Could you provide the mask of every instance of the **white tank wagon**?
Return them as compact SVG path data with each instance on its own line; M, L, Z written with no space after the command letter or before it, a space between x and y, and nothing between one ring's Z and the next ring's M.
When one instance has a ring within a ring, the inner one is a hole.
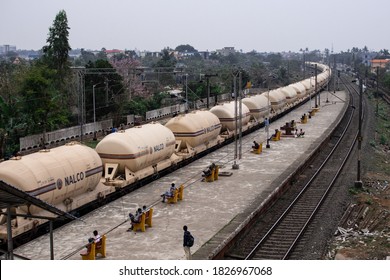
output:
M268 92L264 92L262 95L269 96L271 107L273 112L277 113L281 112L286 105L286 98L285 96L281 91L279 87L278 89L272 90Z
M319 74L317 78L318 87L321 88L322 88L327 84L328 80L328 73L326 72L322 72L324 73Z
M94 190L101 178L102 174L102 162L99 156L93 149L75 142L62 146L48 150L44 150L28 155L20 157L15 157L0 164L0 176L3 181L26 192L31 195L35 196L44 201L53 205L69 204L72 198L84 193ZM30 207L29 212L36 213L41 208Z
M306 97L310 96L308 95L313 95L314 91L314 84L315 82L313 77L306 79L300 82L305 86L306 90Z
M190 113L177 116L168 121L165 125L168 129L172 131L176 140L176 152L180 152L189 154L197 153L205 150L222 142L224 140L219 136L222 127L221 123L217 116L208 111L194 111Z
M317 63L317 69L319 69L319 71L323 72L327 71L327 70L329 67L327 65L319 63ZM314 68L314 65L313 66Z
M128 184L135 180L144 178L165 168L169 167L172 163L170 159L175 150L175 139L172 131L166 127L158 123L150 123L144 125L135 127L110 134L103 138L96 147L97 152L101 158L105 167L104 171L104 175L107 182L114 179L117 173L125 174L127 183Z
M71 211L78 208L91 201L97 199L98 185L102 175L103 168L101 159L93 149L75 142L59 147L48 150L45 150L21 157L15 157L0 164L0 177L2 181L44 201L64 211ZM46 222L46 220L36 219L35 220L18 217L13 227L13 235L17 235L31 229L40 224ZM53 215L35 206L26 207L24 206L15 209L17 214L29 214L41 216L51 216ZM0 223L0 235L6 234L6 220L3 216Z
M293 106L297 99L298 98L297 93L293 87L289 86L285 86L285 87L280 88L281 92L285 95L286 99L286 104L290 106Z
M217 116L220 121L222 125L222 132L228 131L228 132L234 132L236 123L235 110L235 101L230 102L215 106L210 109L210 112ZM248 129L248 125L251 117L250 112L247 106L242 103L242 111L241 122L243 131ZM237 102L237 124L239 121L239 102Z
M300 82L295 83L290 85L294 90L295 88L295 90L297 94L297 98L300 100L304 99L306 96L306 89L304 85Z
M247 97L243 99L242 98L242 103L246 105L248 108L252 117L257 121L261 122L267 115L269 111L270 107L269 100L268 102L268 97L265 95L254 95L256 96Z

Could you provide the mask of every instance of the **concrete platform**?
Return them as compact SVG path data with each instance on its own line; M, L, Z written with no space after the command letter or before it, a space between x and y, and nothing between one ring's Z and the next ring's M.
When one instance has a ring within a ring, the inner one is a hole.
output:
M309 112L309 104L307 103L270 125L270 133L293 119L297 122L298 129L302 128L305 132L304 138L292 138L282 137L281 141L270 141L271 149L265 149L266 131L262 129L244 137L242 141L242 160L238 161L239 169L232 169L234 150L234 142L188 165L82 217L83 221L74 221L54 231L54 247L55 259L81 259L79 250L85 245L93 230L97 229L101 235L107 233L107 260L173 260L186 258L182 246L183 232L182 227L186 224L195 238L195 244L191 249L194 259L208 259L215 255L219 247L233 237L236 231L248 221L250 215L258 211L260 204L265 203L289 175L293 173L300 164L305 161L339 121L341 114L347 109L346 93L341 91L334 94L325 92L321 93L320 111L305 124L298 123L302 114ZM129 227L128 214L143 205L154 205L153 226L144 232L126 232ZM45 235L16 249L15 253L31 259L43 260L50 259L49 235ZM161 203L160 195L167 190L172 182L185 185L184 200L174 204ZM201 172L212 162L222 165L221 171L233 172L231 177L219 177L219 180L211 183L202 182ZM263 142L263 153L258 155L250 152L253 140ZM325 102L328 96L329 103Z

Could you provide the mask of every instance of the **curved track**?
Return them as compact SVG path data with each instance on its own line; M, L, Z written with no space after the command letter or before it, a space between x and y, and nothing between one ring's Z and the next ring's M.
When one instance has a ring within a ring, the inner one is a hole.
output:
M290 189L272 208L265 217L260 217L258 221L254 223L253 227L246 232L244 237L237 242L225 255L225 259L288 259L324 201L341 171L357 139L358 134L356 133L359 123L358 116L358 98L353 98L356 92L353 88L346 88L350 93L350 105L342 121L335 131L329 141L322 148L316 159L308 165L310 167L299 177L307 177L309 180L296 181Z

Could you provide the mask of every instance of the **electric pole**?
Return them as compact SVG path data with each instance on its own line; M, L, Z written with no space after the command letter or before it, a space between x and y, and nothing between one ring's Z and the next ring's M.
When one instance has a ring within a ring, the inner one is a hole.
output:
M359 119L358 138L358 153L357 172L357 179L355 182L355 187L360 188L362 188L363 184L362 180L361 179L361 152L362 136L361 132L362 122L362 106L363 86L363 81L360 77L359 80Z
M209 106L210 92L210 85L209 80L211 77L215 77L219 75L217 74L206 74L205 76L207 84L207 107L209 110Z

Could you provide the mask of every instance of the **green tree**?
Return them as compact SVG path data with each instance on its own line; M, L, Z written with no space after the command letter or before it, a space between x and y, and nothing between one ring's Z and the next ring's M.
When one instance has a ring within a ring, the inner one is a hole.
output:
M43 63L53 70L50 83L53 87L61 93L62 97L58 102L60 102L63 108L69 108L74 104L74 99L70 90L72 88L71 84L72 84L69 58L68 54L71 49L68 41L69 31L67 16L65 11L61 10L56 16L51 27L49 28L49 32L47 40L47 45L42 48L43 54L42 59Z
M162 52L162 56L161 58L155 65L159 83L164 86L174 84L175 82L173 71L177 62L173 54L170 50L166 49L165 48Z
M48 45L44 46L43 49L44 56L47 60L48 65L52 68L57 70L59 75L62 75L69 70L68 54L71 49L68 41L69 31L67 16L65 11L61 10L56 16L53 23L53 26L49 28L49 34L47 40Z
M192 46L188 44L184 45L180 45L175 48L176 51L181 52L197 52L197 50Z
M386 73L384 76L383 81L384 86L389 90L390 90L390 73Z
M47 131L57 129L62 127L68 123L68 117L67 112L61 104L60 99L61 99L60 92L55 87L54 82L55 70L51 69L46 65L40 61L39 61L30 68L24 81L23 80L21 91L23 104L22 111L24 121L27 127L27 134L44 133Z
M121 115L121 108L122 104L126 99L123 93L124 86L122 77L117 73L109 61L99 59L94 62L89 62L86 66L86 68L96 71L96 74L85 76L85 87L86 109L87 121L93 121L93 87L95 84L95 112L97 120L106 118L112 116ZM100 69L106 74L99 73ZM112 68L112 72L108 70Z
M9 118L12 113L12 109L8 104L4 102L3 98L0 95L0 159L4 158L6 146L6 140L8 136L8 130L10 126L9 122L11 122Z
M176 60L172 53L167 49L164 49L162 52L162 56L160 60L156 63L155 67L159 67L172 68L172 69L174 68L176 64Z
M19 150L19 137L24 136L24 129L25 127L21 119L20 109L21 105L20 87L28 69L27 65L23 63L15 65L9 62L1 61L0 64L0 158L11 155L12 154Z

